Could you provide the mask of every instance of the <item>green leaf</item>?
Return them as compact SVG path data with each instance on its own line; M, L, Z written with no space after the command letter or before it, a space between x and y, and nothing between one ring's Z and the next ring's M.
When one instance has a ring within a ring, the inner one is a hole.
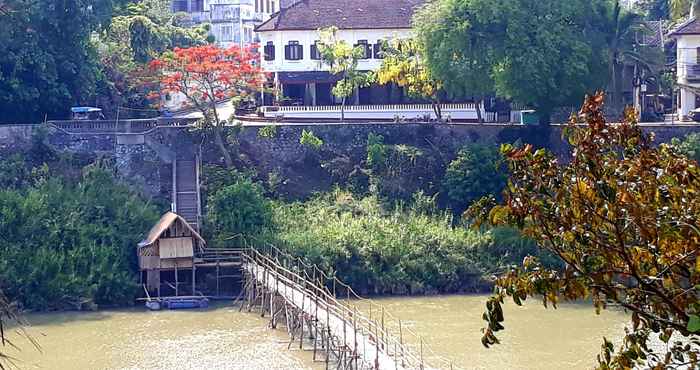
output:
M690 333L695 333L700 332L700 316L694 315L690 315L689 320L687 326L688 331L692 332Z

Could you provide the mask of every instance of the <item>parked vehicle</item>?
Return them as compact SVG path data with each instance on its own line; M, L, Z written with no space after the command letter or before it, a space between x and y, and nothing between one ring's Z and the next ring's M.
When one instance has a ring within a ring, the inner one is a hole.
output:
M71 115L72 120L104 120L105 118L102 112L102 109L93 107L72 107L71 110L72 117Z
M688 114L689 118L695 122L700 122L700 108L695 108L697 109L691 110Z

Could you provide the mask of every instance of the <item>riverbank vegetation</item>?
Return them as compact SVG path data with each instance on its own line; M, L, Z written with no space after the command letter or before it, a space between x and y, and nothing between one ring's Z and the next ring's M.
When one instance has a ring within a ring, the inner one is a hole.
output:
M534 243L519 237L518 233L508 228L481 230L470 230L455 224L452 213L437 208L434 198L418 193L412 203L399 203L389 206L382 204L376 196L358 197L350 192L338 189L305 202L279 203L275 206L273 226L253 240L258 243L268 243L317 265L329 274L334 274L360 292L368 295L478 292L491 289L486 277L536 251Z
M136 258L133 247L158 218L159 207L141 198L125 185L116 180L109 165L99 162L86 166L72 177L55 171L62 167L59 161L34 166L17 155L0 163L0 178L4 179L0 192L0 289L24 309L85 309L96 305L119 305L131 302L136 295Z

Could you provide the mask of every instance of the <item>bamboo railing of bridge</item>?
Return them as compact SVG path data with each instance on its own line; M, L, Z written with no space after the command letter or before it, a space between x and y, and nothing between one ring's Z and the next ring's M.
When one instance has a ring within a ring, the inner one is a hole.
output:
M290 347L297 342L300 349L305 345L312 346L314 361L323 360L327 368L346 369L458 369L451 362L435 354L426 344L424 339L409 328L383 306L371 300L361 297L348 285L333 276L329 276L315 265L308 264L300 258L292 256L272 246L261 248L245 248L242 253L243 269L245 276L244 289L239 297L246 300L239 308L250 311L259 311L262 316L270 315L269 327L276 328L279 322L284 322L291 337Z

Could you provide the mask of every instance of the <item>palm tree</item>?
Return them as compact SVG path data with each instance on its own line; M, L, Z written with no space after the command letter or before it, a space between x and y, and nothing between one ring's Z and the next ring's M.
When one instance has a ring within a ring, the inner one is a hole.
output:
M3 370L15 367L14 365L13 358L6 354L2 349L7 347L18 348L14 343L10 341L6 334L7 324L11 323L16 325L16 331L19 337L22 337L29 341L36 349L40 349L40 347L36 341L24 329L26 323L22 320L14 306L0 289L0 370Z
M601 9L602 19L608 50L608 59L610 78L610 88L613 106L620 108L622 104L622 94L620 90L623 69L627 65L634 65L638 71L645 71L651 74L656 74L663 64L663 54L661 50L638 44L637 37L641 33L650 31L642 22L641 15L623 9L618 0L615 0L612 4Z

